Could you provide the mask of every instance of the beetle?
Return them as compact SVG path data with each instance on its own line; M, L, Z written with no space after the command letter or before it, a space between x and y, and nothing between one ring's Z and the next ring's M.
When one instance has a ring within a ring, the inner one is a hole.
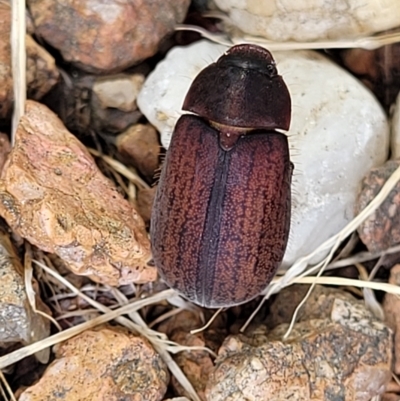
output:
M277 71L275 61L269 51L256 45L244 44L232 47L216 61L200 72L193 82L185 98L182 109L191 113L182 115L176 124L162 169L152 211L150 230L153 258L160 275L168 285L189 300L201 306L211 308L227 307L247 302L261 293L273 277L283 258L287 243L290 226L292 164L290 160L287 136L279 130L289 130L291 115L291 101L289 92L282 78Z

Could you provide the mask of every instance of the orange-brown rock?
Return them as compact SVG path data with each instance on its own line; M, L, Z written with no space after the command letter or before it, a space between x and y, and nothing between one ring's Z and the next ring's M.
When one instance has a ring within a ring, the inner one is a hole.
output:
M103 176L89 153L76 137L69 133L55 114L39 103L28 101L26 107L26 114L21 120L16 135L15 145L3 169L0 182L0 213L14 231L42 250L57 254L75 274L88 276L96 281L115 286L134 282L141 283L156 280L156 268L147 266L150 255L150 246L143 221L131 204L122 197L112 182Z
M362 241L366 246L370 252L376 252L384 250L396 244L400 243L400 183L397 184L380 206L358 227L358 233ZM378 193L391 175L400 165L400 160L389 160L383 166L374 168L366 175L362 181L360 191L358 195L355 207L355 213L357 214L367 206Z
M330 295L332 302L323 301L327 309L320 317L296 323L288 339L283 341L283 336L288 328L288 324L281 324L268 333L261 334L262 341L257 340L258 332L228 337L220 349L215 368L207 384L206 395L208 401L229 401L247 399L262 401L278 401L290 399L296 401L333 401L339 399L345 401L369 401L372 397L383 394L386 386L391 381L392 347L392 332L366 309L362 302L354 300L350 301Z
M398 296L394 294L387 293L384 298L383 307L385 314L385 319L390 328L394 331L394 373L399 376L400 372L400 300ZM400 264L397 264L391 269L390 274L389 283L400 287Z
M119 72L157 53L160 41L173 31L176 23L182 22L185 17L190 1L186 0L160 0L154 1L132 0L123 1L111 0L105 2L65 0L61 2L50 0L29 0L28 5L36 27L36 33L54 47L58 49L66 60L89 72L100 73Z
M28 95L29 98L38 100L52 88L58 80L59 74L52 56L43 48L36 43L30 35L26 35L27 66L26 71L26 76ZM11 48L10 41L11 19L11 10L10 5L6 2L0 2L0 118L10 118L14 99L13 92L13 84L11 68Z
M61 399L65 401L161 401L166 391L169 378L169 374L165 364L158 354L153 349L148 341L121 328L104 327L97 330L88 330L65 342L54 347L56 359L49 366L40 380L21 394L19 401L37 401Z
M40 340L49 336L50 332L50 324L49 320L39 314L35 313L31 306L24 280L24 269L12 244L2 225L0 232L0 339L0 347L4 348L11 343L17 343L28 344ZM44 305L39 296L39 290L34 282L35 298L35 305L40 311L50 314L49 309ZM46 364L48 356L48 352L42 352L43 359L42 362Z
M159 158L161 146L158 135L154 127L150 125L138 124L130 127L116 138L116 144L119 152L127 159L128 163L138 168L139 171L150 181L154 178L155 172L159 166Z

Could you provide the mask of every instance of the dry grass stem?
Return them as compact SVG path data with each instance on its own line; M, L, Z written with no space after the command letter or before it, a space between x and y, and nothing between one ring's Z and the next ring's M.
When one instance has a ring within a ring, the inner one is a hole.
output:
M174 296L176 293L172 290L167 290L141 300L138 300L126 305L120 307L117 311L127 307L127 306L145 302L146 304L120 314L128 314L132 321L122 316L118 315L114 318L118 323L142 335L148 339L167 365L169 369L186 391L192 396L193 400L201 401L193 387L179 367L169 354L169 352L174 353L193 350L204 350L215 356L212 351L204 347L185 347L168 340L164 334L149 329L141 317L136 311L146 305L151 305ZM77 289L55 271L52 270L44 264L34 261L39 266L47 272L58 279L75 294L81 297L91 305L106 314L111 313L111 309L92 299ZM113 292L121 302L128 301L118 289L112 288ZM92 322L101 318L101 316L91 320ZM1 367L1 357L0 359L0 369ZM74 327L80 327L81 325ZM67 330L75 329L73 328Z
M226 308L221 308L217 310L203 327L196 329L190 331L191 334L196 334L201 332L207 329L214 321L217 317L222 311L226 310Z
M191 31L199 33L203 37L215 43L227 46L244 43L257 44L267 48L272 51L304 50L354 48L362 48L368 50L373 50L378 48L384 46L400 42L400 29L389 33L382 33L372 36L361 37L354 39L332 40L305 42L297 42L293 41L283 42L276 42L260 37L256 37L242 33L237 33L229 35L223 34L216 34L194 25L178 24L175 28L176 31Z
M14 108L12 120L12 124L11 143L14 145L15 135L20 119L24 114L25 109L26 93L26 47L25 42L26 28L25 13L26 7L25 0L12 0L11 4L12 8L11 41L12 65L13 86L14 100Z
M167 299L174 291L172 290L166 290L142 300L138 300L134 302L104 314L89 321L78 325L51 336L47 338L19 349L1 357L0 358L0 370L19 361L24 358L44 349L66 340L81 333L86 330L91 329L97 326L115 319L132 311L137 310L147 305L153 304Z
M100 158L110 166L116 171L136 185L149 190L150 186L142 179L141 179L139 175L135 173L120 162L116 160L109 156L102 154L94 149L88 148L88 150L92 155Z
M10 398L9 398L12 401L16 401L16 399L11 388L8 383L2 371L0 369L0 378L1 382L4 386L7 391L8 395L9 393ZM9 399L6 395L4 391L2 386L0 386L1 392L4 399L5 400Z

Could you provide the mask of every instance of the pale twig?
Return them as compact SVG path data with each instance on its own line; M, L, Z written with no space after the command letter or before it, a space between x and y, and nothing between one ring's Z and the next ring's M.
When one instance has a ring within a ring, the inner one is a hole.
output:
M26 98L26 50L25 37L26 33L25 10L26 9L25 0L11 0L12 10L11 38L12 69L13 83L14 104L14 108L12 120L12 124L11 143L14 144L15 136L20 119L24 115Z
M381 283L363 280L357 279L352 279L340 277L329 276L317 277L312 276L310 277L293 278L293 283L304 284L310 284L314 283L319 284L335 286L351 286L359 288L369 288L374 290L383 291L391 294L400 295L400 287L398 286L387 283Z
M136 174L129 169L124 165L118 161L109 156L103 154L94 149L88 148L88 150L92 155L100 158L116 171L140 187L147 189L151 188L145 181Z
M16 350L4 356L0 357L0 369L3 369L8 366L17 362L26 357L44 349L66 340L81 333L86 330L93 328L101 324L108 322L132 311L141 309L143 307L166 299L175 292L172 290L166 290L142 300L138 300L133 303L124 306L114 311L111 311L91 320L68 329L37 342Z
M190 331L191 334L196 334L201 332L207 329L214 321L217 317L222 311L226 310L226 308L219 308L208 321L203 327L196 329Z
M141 308L139 308L123 314L128 314L133 321L121 316L116 317L115 320L122 325L144 336L149 340L165 362L178 381L192 397L195 401L201 401L193 387L174 360L169 356L168 351L175 353L183 351L197 350L206 351L215 356L213 352L204 347L186 347L167 340L165 335L149 329L139 315L135 311ZM104 305L92 299L80 291L56 272L50 269L44 264L34 261L39 266L51 275L55 277L74 293L82 298L91 305L103 312L109 313L110 309ZM154 299L154 302L146 302L150 305L175 295L174 290L167 290L161 293L167 294L167 298L156 299L157 294L140 301L136 301L132 303L142 302L147 299ZM112 289L117 293L120 300L126 301L121 293L116 289Z
M11 401L16 401L16 399L12 390L6 379L6 378L1 370L0 371L0 377L1 381L6 389L8 394L9 394L10 398ZM3 396L5 400L6 398L6 393L5 395L3 391Z
M256 44L267 48L272 51L304 50L321 49L337 49L360 48L368 50L373 50L378 48L384 46L400 42L400 30L388 33L382 33L372 36L368 36L351 39L339 40L328 40L304 42L297 42L293 41L281 42L272 41L265 38L248 35L241 32L235 35L216 34L198 26L192 25L178 24L175 28L176 31L191 31L199 33L203 37L215 43L230 46L243 43Z

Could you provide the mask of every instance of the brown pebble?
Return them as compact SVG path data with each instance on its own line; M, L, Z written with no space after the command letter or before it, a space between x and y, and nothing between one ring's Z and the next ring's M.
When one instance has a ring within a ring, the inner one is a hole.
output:
M362 241L366 246L370 252L378 252L386 249L400 242L400 183L397 184L377 210L370 215L358 228L358 233ZM355 214L359 214L371 201L378 193L391 175L400 165L400 160L389 160L383 166L372 169L362 181L361 188L356 201L355 210Z
M384 299L383 303L383 307L385 314L385 319L390 328L394 331L394 373L398 375L400 374L400 300L398 296L394 294L386 293ZM400 287L400 263L391 268L390 274L389 283Z
M288 323L281 324L268 333L264 330L256 330L245 335L237 335L228 337L220 349L216 361L216 366L209 379L206 391L206 400L211 401L242 400L273 401L287 400L300 401L318 400L331 401L339 400L348 401L369 401L373 397L382 394L391 379L392 355L393 340L391 331L368 311L360 300L348 300L348 293L344 297L342 291L337 290L338 296L328 292L323 297L323 288L319 294L307 309L314 315L313 319L296 322L288 338L284 342L282 339L288 328Z
M43 105L32 101L27 101L25 114L22 118L17 130L15 143L2 173L0 183L0 214L17 234L44 251L57 254L75 274L87 276L96 281L113 286L154 281L157 276L156 269L147 265L150 258L150 245L143 221L135 209L118 191L114 184L101 173L91 155L78 139L68 131L54 113Z
M169 378L169 374L165 364L161 358L154 350L148 341L122 328L114 327L104 327L96 330L88 330L54 347L55 353L55 359L46 370L42 378L34 385L25 390L20 397L18 401L38 401L60 399L64 401L116 401L120 400L129 401L161 401L166 391Z
M150 125L137 124L129 128L116 138L116 144L119 152L124 156L128 163L136 167L150 182L154 177L154 175L159 166L159 158L161 146L159 141L159 137L155 128Z
M191 0L158 0L154 1L128 0L122 2L117 0L101 1L84 1L66 0L62 1L46 0L29 0L28 5L36 27L36 34L41 37L52 46L60 51L65 61L71 62L86 71L96 73L106 73L119 72L155 54L158 50L160 42L169 34L173 32L175 25L183 21Z

